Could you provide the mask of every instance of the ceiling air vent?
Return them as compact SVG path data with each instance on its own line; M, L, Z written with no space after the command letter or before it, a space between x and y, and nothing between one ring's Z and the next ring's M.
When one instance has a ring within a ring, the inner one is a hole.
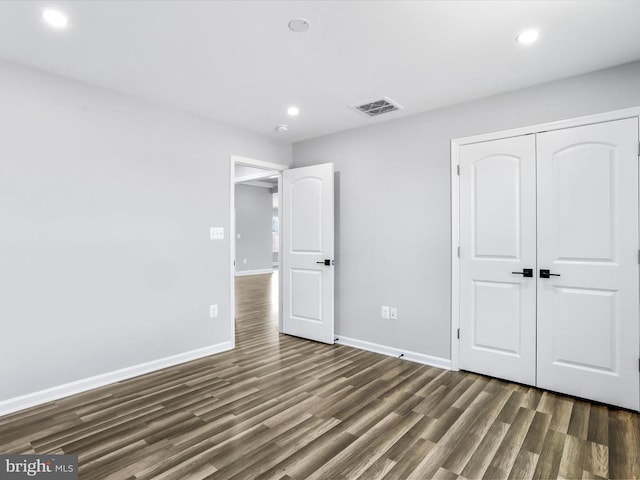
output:
M353 105L351 108L369 117L375 117L387 113L399 110L403 108L395 102L387 97L383 97L382 99L372 101L359 105Z

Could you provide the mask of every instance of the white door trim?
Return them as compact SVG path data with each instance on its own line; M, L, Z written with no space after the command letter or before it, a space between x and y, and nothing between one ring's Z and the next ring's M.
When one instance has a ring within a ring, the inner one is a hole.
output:
M282 171L289 169L289 166L249 158L235 155L231 155L229 163L229 240L229 274L230 296L230 320L231 342L232 348L235 348L235 267L234 263L235 257L235 240L236 236L235 227L235 165L241 165L255 167L279 172L278 179L278 195L279 205L281 205L282 185ZM279 274L279 331L282 331L282 276ZM280 207L278 212L280 224L282 221Z
M457 173L459 161L459 146L475 143L549 131L569 128L604 122L636 117L640 117L640 106L631 108L607 112L546 123L489 133L453 139L450 144L451 160L451 217L452 221L451 240L451 364L451 370L459 370L459 342L457 336L460 323L459 298L459 290L460 286L458 249L460 237L459 224L460 210L459 206L460 184L460 178Z

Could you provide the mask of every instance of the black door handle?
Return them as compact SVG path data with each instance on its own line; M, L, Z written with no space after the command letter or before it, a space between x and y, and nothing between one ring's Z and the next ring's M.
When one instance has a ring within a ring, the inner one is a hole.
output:
M533 277L533 269L525 268L524 268L522 272L510 272L513 274L519 274L524 276L522 277Z
M329 259L325 259L322 261L318 261L315 263L319 264L322 264L328 266L332 265L331 264L331 260Z
M554 274L550 273L550 270L546 269L540 269L540 278L550 278L550 276L562 276L559 274Z

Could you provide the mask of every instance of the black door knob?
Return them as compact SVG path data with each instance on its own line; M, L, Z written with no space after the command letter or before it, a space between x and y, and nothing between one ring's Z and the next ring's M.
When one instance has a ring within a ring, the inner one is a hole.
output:
M562 276L559 274L554 274L550 273L550 270L546 269L540 269L540 278L550 278L550 276Z
M510 272L513 274L519 274L524 276L522 277L533 277L533 269L524 268L522 272Z

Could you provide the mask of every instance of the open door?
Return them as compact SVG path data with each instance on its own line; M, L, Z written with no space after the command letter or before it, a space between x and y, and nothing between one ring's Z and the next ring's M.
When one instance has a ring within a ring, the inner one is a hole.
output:
M283 171L282 188L282 223L281 227L282 243L281 261L283 333L330 344L334 343L334 213L333 164L318 165L287 170Z

